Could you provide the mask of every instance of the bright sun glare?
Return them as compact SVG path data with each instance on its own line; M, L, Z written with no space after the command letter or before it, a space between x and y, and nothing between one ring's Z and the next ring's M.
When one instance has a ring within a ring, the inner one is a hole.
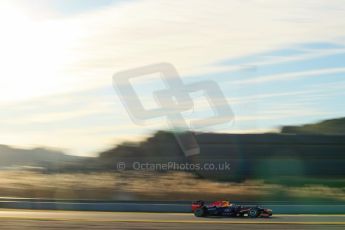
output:
M51 93L60 90L64 83L65 77L64 72L72 56L70 52L71 42L67 27L57 20L33 20L31 11L30 14L18 5L0 3L0 26L1 30L0 43L0 64L1 62L0 77L1 82L0 91L0 102L17 101Z

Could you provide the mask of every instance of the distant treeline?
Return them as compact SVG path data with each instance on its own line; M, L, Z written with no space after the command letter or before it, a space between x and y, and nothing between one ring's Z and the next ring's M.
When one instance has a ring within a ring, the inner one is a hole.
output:
M345 118L340 118L336 119L333 119L322 121L318 123L312 124L308 124L300 126L284 126L281 130L282 133L286 133L305 134L327 134L332 135L336 134L341 135L345 135Z
M315 135L293 134L203 134L195 136L200 148L200 154L190 157L185 157L177 143L173 134L168 132L160 132L157 133L146 141L137 145L131 144L124 144L105 152L101 153L94 166L112 169L114 170L117 162L126 162L126 169L131 169L132 162L168 163L169 162L189 163L196 164L213 163L217 165L227 162L231 165L231 170L211 170L207 171L199 170L196 173L204 177L225 180L235 180L268 178L272 177L283 176L332 177L345 175L345 135Z
M220 164L226 163L231 165L231 170L190 170L201 177L212 179L231 181L240 181L248 179L272 179L285 177L338 178L345 176L345 137L344 130L345 118L326 121L312 125L283 127L281 133L252 134L222 134L206 133L195 135L201 153L191 157L185 157L172 132L160 131L144 141L137 143L124 143L99 154L99 158L85 159L79 164L74 163L63 167L63 170L70 170L103 171L116 170L117 162L125 162L127 171L133 169L132 163L136 162L156 164L173 162L180 163L198 164L202 167L205 163Z

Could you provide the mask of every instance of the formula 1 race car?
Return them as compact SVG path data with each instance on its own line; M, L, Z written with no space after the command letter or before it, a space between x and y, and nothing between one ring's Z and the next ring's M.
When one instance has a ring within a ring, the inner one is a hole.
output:
M268 217L272 216L272 210L263 208L258 206L245 206L233 204L228 201L216 201L206 206L204 201L200 200L192 203L192 211L196 217L218 216L231 217L240 217L247 216L253 218L260 217L264 217L268 218Z

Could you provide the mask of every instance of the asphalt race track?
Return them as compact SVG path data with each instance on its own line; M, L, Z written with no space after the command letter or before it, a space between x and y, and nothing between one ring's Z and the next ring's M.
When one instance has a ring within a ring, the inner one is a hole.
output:
M345 229L345 215L276 215L268 219L253 219L245 217L241 218L197 218L192 215L194 214L170 213L115 212L68 211L25 210L4 209L0 209L0 229L36 229L40 228L45 229L250 229L248 228L257 229Z

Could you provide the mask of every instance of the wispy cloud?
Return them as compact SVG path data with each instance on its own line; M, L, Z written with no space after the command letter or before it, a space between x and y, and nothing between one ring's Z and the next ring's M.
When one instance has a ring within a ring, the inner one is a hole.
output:
M233 81L231 81L231 84L255 84L270 83L278 81L285 81L304 78L307 77L315 77L325 75L329 75L341 73L345 73L345 67L343 68L338 68L322 69L308 70L310 71L290 72L277 74L266 76L258 76L252 79Z
M2 69L0 73L2 81L7 82L11 90L2 91L2 97L7 100L22 99L28 96L51 94L51 93L109 84L109 77L116 71L162 61L172 62L183 76L213 73L222 70L223 66L216 66L211 64L227 59L275 49L290 44L317 41L336 41L340 37L344 36L343 21L345 21L343 1L313 1L313 3L297 1L218 1L217 4L207 1L162 1L144 0L123 3L78 14L69 14L64 17L36 21L18 17L4 18L4 22L15 18L18 28L27 29L25 43L13 40L8 44L3 36L0 41L3 46L2 59L11 69ZM13 27L5 26L4 34L8 33L18 37L22 37L20 32L13 34ZM10 53L20 53L26 56L15 55L20 57L9 62ZM13 90L21 91L21 98Z

